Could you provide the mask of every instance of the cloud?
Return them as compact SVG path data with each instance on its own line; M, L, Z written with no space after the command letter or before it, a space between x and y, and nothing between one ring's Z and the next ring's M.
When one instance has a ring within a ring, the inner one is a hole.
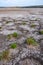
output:
M24 6L35 5L40 4L38 5L43 4L43 0L0 0L0 6Z
M0 2L8 3L13 2L17 1L15 0L11 0L13 1L9 0L1 0Z
M9 3L19 2L21 3L25 2L23 3L28 2L29 3L39 1L37 0L1 0L0 2Z

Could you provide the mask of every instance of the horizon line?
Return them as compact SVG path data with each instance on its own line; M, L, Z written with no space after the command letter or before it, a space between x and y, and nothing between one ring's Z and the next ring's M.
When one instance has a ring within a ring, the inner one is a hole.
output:
M37 6L43 6L43 5L27 5L29 6L25 5L27 6L0 6L1 7L26 7Z

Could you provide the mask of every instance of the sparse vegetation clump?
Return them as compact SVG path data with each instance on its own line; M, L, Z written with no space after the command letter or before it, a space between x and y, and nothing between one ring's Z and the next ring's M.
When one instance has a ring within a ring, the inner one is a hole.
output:
M13 49L17 48L17 43L14 43L9 46Z
M16 19L13 19L14 22L16 22Z
M13 37L17 37L18 35L15 31L12 35Z
M7 37L9 39L11 39L11 34L8 34Z
M26 22L23 21L22 24L25 25L26 25Z
M43 34L43 30L42 30L38 32L41 34Z
M0 60L2 60L2 54L0 52Z
M31 27L35 27L37 25L33 24L32 23Z
M2 59L8 60L9 58L9 52L10 51L7 50L3 51L2 55Z
M7 24L10 22L13 22L11 21L6 21L6 25Z
M10 21L6 21L6 24L10 23L8 22Z
M0 54L0 60L9 60L9 50L6 50L1 53Z
M19 35L15 32L13 34L9 34L8 33L7 38L10 39L13 37L17 38L18 36Z
M0 29L2 28L1 26Z
M37 42L34 40L36 39L34 39L30 37L31 38L28 38L26 39L26 43L30 45L37 45Z

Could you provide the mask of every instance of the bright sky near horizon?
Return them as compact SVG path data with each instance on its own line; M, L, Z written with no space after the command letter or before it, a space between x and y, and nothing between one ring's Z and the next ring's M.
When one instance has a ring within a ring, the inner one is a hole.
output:
M37 5L43 5L43 0L0 0L0 7L3 6L24 6Z

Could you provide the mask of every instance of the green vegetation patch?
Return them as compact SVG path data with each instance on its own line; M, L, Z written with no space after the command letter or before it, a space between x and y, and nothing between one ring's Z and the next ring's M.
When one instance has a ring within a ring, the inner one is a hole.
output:
M18 35L15 31L12 35L13 37L17 37Z
M35 39L31 38L27 38L26 41L27 44L32 45L37 45L37 41L36 43Z
M17 32L12 33L14 34L9 34L8 33L7 38L10 39L13 37L17 38L18 36Z
M3 51L2 56L3 59L8 60L9 58L9 51L7 50L5 51Z
M6 21L6 25L7 24L11 22L13 21Z
M6 21L6 25L7 24L11 21Z
M25 25L26 25L26 22L23 21L22 24Z
M0 29L2 28L1 26Z
M35 27L37 25L33 24L32 23L31 27Z
M17 48L17 43L14 43L9 46L13 49Z
M0 60L9 60L9 52L10 51L6 50L1 53L0 54Z
M0 52L0 60L2 60L2 54Z
M8 34L7 37L9 39L11 39L11 34Z
M43 34L43 30L42 30L38 32L41 34Z

